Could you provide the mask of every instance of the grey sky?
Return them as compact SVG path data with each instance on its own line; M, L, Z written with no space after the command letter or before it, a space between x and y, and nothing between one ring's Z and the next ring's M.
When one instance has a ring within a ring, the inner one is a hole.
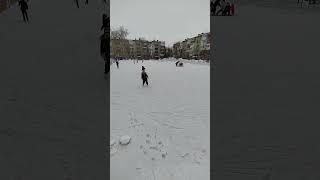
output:
M192 37L203 32L210 32L210 0L110 0L110 15L111 27L118 27L122 25L129 30L129 34L128 38L132 39L140 37L144 37L148 40L152 40L157 39L166 42L166 46L171 46L174 42L183 40L188 37Z

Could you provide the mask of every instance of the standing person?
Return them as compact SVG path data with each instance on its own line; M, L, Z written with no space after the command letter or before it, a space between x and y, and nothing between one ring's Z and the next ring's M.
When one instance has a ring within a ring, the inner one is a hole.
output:
M109 17L105 14L103 14L102 17L102 25L100 30L104 30L104 32L105 32L109 31L110 21L110 17Z
M28 5L26 1L24 0L19 0L18 6L19 4L20 8L20 9L22 13L24 22L29 22L28 13L27 14L28 6Z
M119 61L117 59L116 62L117 68L119 68Z
M148 85L148 76L146 72L145 73L145 68L143 65L142 68L141 78L143 81L143 87L146 82L147 87Z

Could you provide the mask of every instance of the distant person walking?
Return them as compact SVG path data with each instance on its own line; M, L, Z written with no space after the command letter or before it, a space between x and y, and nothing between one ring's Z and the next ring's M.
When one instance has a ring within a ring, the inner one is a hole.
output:
M145 83L148 87L148 76L146 72L145 73L145 68L143 65L142 68L141 78L143 81L143 87Z
M19 0L18 6L19 4L20 8L20 9L22 13L24 22L29 22L28 14L27 9L28 11L28 5L26 1L24 0Z
M117 68L119 68L119 61L117 59L116 62Z

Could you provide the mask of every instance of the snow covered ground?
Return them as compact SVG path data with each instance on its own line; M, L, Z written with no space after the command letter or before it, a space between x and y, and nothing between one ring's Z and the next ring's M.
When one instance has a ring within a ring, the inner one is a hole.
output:
M129 61L119 61L119 70L114 62L111 67L111 87L110 91L111 117L110 128L111 139L117 143L112 145L110 150L111 162L111 180L125 180L130 179L134 180L155 179L178 180L194 180L198 179L205 180L209 180L210 160L210 88L210 69L209 64L205 65L195 64L185 64L184 67L175 67L175 61L162 61L152 60L136 63ZM149 76L149 87L143 87L140 74L142 65L146 67L146 71ZM119 144L119 138L124 135L128 135L132 138L130 144L125 146Z

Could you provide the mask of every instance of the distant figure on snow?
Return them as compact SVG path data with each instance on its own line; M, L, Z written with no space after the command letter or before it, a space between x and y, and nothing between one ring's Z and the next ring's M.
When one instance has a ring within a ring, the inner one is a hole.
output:
M117 59L116 62L117 68L119 68L119 61Z
M102 25L100 30L104 30L104 32L109 31L110 21L110 17L109 17L105 14L103 14L102 17Z
M143 81L143 87L146 82L147 87L148 85L148 76L146 72L145 73L145 68L143 65L142 68L141 78Z
M176 64L176 66L181 67L183 66L183 63L179 61L177 61Z
M27 14L28 6L28 5L26 1L24 0L19 0L18 6L19 4L20 8L20 9L22 13L24 22L29 22L28 13Z

